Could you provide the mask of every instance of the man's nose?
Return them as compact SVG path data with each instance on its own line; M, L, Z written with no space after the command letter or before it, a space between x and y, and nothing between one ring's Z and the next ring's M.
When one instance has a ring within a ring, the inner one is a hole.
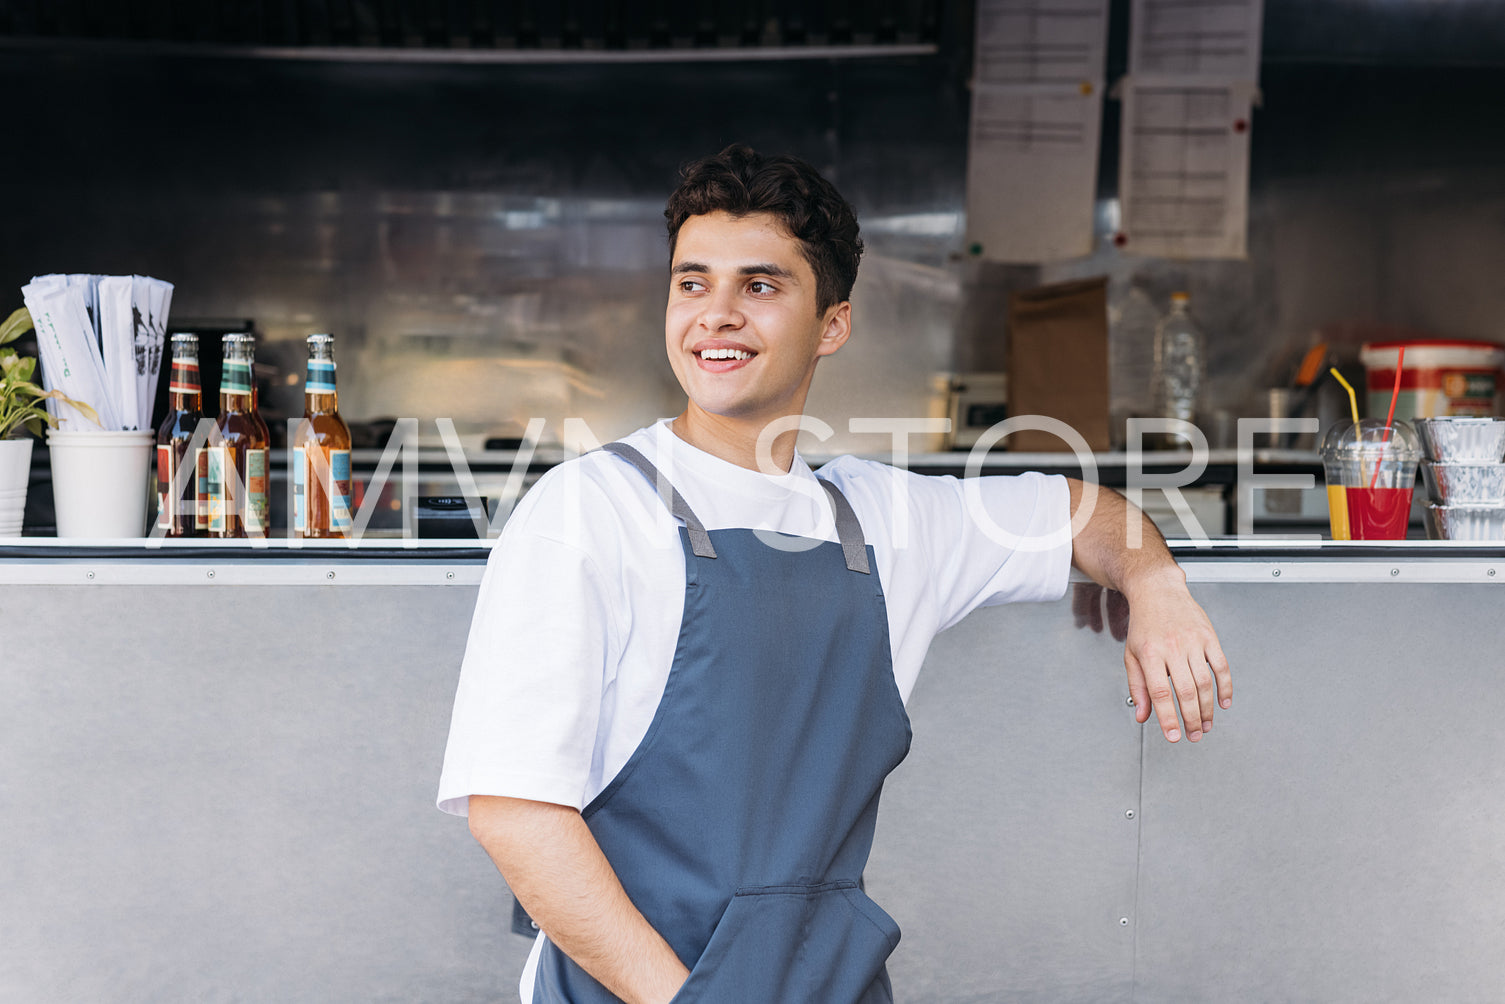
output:
M714 290L704 301L700 319L701 326L710 331L714 331L740 327L743 319L736 290L723 287Z

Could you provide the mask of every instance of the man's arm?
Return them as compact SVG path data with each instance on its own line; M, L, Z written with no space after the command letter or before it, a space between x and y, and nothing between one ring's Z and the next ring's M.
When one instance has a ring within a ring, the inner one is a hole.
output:
M688 970L668 944L633 905L578 810L568 806L505 797L472 795L468 798L470 831L491 857L520 903L555 945L627 1004L668 1004L688 976Z
M1225 710L1231 706L1231 677L1228 663L1209 620L1187 589L1184 576L1151 520L1116 492L1096 486L1091 517L1073 539L1073 564L1094 581L1122 593L1129 605L1129 626L1124 659L1138 722L1146 722L1152 707L1164 734L1173 743L1181 736L1176 707L1178 698L1188 738L1195 743L1211 726L1215 702ZM1073 516L1094 487L1068 478ZM1128 547L1128 529L1131 518L1141 523L1141 545L1135 548Z

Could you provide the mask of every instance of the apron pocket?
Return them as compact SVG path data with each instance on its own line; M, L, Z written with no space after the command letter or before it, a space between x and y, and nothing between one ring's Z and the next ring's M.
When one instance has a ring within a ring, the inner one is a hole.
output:
M691 974L671 1004L722 1004L729 1001L756 1001L768 1004L865 1004L890 1000L883 977L885 961L899 941L899 929L890 917L849 880L810 886L784 886L743 889L733 898Z

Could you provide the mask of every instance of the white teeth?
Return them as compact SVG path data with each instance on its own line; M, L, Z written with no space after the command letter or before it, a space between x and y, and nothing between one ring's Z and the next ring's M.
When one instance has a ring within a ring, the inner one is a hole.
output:
M723 348L721 349L705 349L699 353L702 359L711 360L733 359L740 360L751 359L752 353L737 349Z

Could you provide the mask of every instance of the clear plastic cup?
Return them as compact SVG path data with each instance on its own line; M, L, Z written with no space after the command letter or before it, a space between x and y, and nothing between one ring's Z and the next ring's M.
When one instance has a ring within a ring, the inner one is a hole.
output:
M1418 466L1422 453L1418 436L1408 423L1397 420L1390 426L1380 419L1364 419L1357 425L1342 422L1330 429L1324 438L1321 451L1327 489L1331 534L1333 540L1382 540L1405 539Z

